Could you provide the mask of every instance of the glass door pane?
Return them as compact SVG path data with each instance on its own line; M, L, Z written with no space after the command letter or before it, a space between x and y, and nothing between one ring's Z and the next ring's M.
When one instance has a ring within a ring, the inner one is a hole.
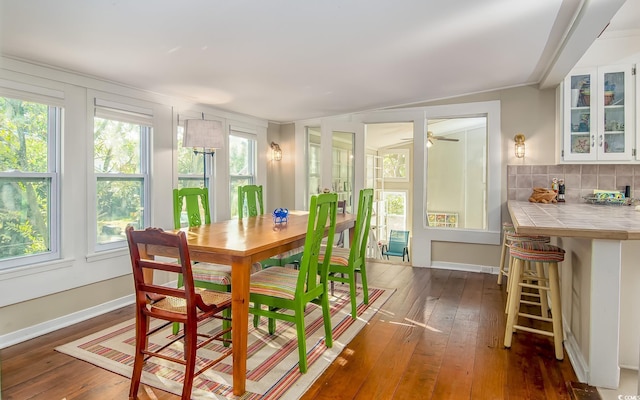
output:
M625 153L625 123L624 83L625 75L623 71L619 72L607 73L604 74L604 89L603 93L604 115L604 153Z
M589 74L571 76L570 80L571 84L570 124L571 130L571 136L570 153L585 154L591 153L593 146L591 139L591 76Z
M319 128L313 127L307 127L307 142L308 162L307 170L308 168L307 177L307 194L306 198L308 199L313 195L319 194L322 190L321 171L321 133Z
M354 164L353 160L354 150L354 135L352 132L332 131L332 190L338 194L338 201L346 201L346 213L353 213L354 169Z

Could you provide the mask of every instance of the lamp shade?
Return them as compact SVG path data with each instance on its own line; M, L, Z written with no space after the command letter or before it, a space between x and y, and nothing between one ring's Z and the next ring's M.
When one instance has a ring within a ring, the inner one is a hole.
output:
M222 123L215 120L193 119L184 121L184 130L183 147L198 148L205 148L210 149L212 148L219 149L224 146L224 135Z

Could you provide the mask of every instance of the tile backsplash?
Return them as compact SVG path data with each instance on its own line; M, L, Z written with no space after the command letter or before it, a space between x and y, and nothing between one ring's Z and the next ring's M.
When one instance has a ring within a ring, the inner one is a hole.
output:
M565 179L565 198L567 202L583 202L582 197L592 194L594 189L624 191L627 185L631 187L631 197L636 198L635 190L640 187L640 165L596 164L570 164L566 165L507 165L508 191L508 200L528 201L534 187L540 187L551 188L552 178Z

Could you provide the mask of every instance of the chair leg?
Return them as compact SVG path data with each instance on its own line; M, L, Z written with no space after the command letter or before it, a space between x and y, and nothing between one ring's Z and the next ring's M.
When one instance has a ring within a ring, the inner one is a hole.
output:
M191 394L194 377L197 345L197 331L196 333L197 325L194 323L185 324L184 351L186 365L185 366L184 381L183 383L182 400L187 400L191 398Z
M331 318L329 300L328 296L325 289L325 293L322 296L321 300L321 304L323 312L323 318L325 330L325 343L328 348L331 348L333 343L332 338L332 333Z
M225 319L222 320L222 329L225 330L231 328L231 318L232 314L230 306L229 308L224 309L222 314ZM231 330L223 335L224 342L223 343L224 347L229 347L231 338Z
M259 325L260 317L258 314L254 314L253 320L253 324L256 329ZM261 305L257 303L254 303L254 309L260 310L261 309Z
M144 360L144 355L142 352L146 347L147 341L148 323L149 325L148 317L143 316L139 313L136 319L136 345L133 370L131 380L129 395L129 399L137 399L137 395L140 383Z
M357 282L357 271L361 274L362 285L363 291L363 300L365 304L369 304L369 297L367 280L366 273L366 265L362 264L359 270L354 272L354 282L358 283Z
M276 322L274 318L269 318L268 321L268 330L269 334L273 335L275 333L276 327ZM271 311L274 311L278 309L274 307L269 307L270 312ZM304 308L303 310L303 316L304 314Z
M304 317L304 306L300 303L295 306L295 322L297 334L298 347L299 353L299 366L301 374L307 372L306 344L305 328Z
M356 285L355 278L356 276L355 271L352 270L350 273L349 286L350 292L351 314L353 319L357 319L357 314L356 291ZM326 295L323 297L327 297Z

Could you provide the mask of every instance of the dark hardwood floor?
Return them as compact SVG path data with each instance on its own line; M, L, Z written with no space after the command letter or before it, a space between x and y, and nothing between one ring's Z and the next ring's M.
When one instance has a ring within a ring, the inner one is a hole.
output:
M306 400L344 399L571 399L566 383L578 381L567 357L561 363L555 360L552 339L518 331L511 349L503 349L505 290L497 285L495 275L409 267L405 265L370 262L368 266L369 282L372 286L398 289L392 297L345 349L339 357L302 397ZM48 399L127 399L129 379L55 351L55 347L133 317L133 307L121 309L0 351L2 394L3 400ZM144 387L139 394L140 399L175 399L179 397L154 388Z

